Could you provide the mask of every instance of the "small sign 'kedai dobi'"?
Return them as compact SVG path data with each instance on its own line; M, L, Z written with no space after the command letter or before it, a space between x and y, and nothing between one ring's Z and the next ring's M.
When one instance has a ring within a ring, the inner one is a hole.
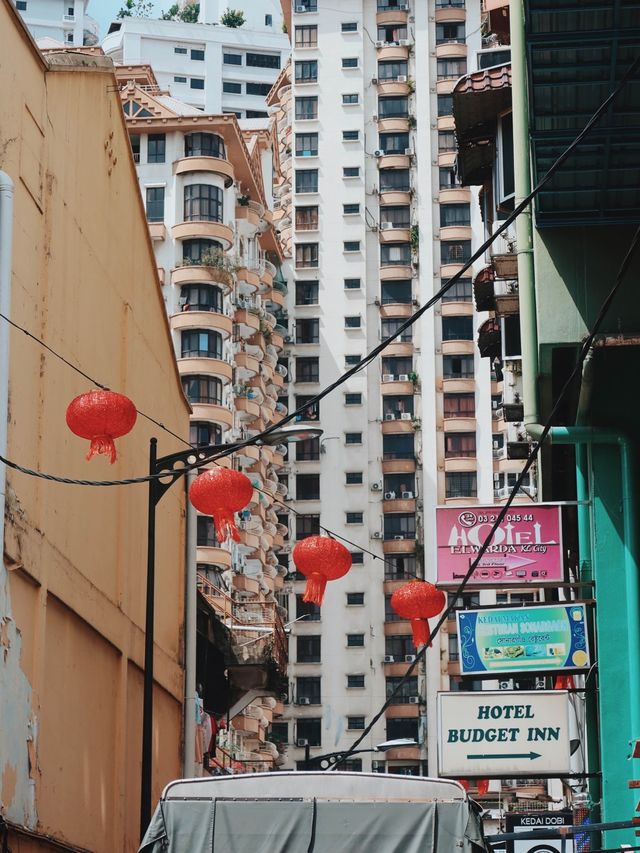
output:
M438 693L439 775L444 777L503 776L534 776L550 774L566 775L570 769L569 725L569 704L567 691L480 691L468 693Z

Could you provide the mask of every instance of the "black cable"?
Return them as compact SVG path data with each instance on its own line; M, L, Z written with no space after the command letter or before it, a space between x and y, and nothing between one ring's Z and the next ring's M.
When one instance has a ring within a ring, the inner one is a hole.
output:
M618 292L633 257L640 244L640 226L634 234L630 245L620 266L613 286L604 300L601 306L591 331L582 345L575 365L560 392L545 424L538 441L533 447L504 505L496 518L463 579L451 597L448 605L440 616L434 628L430 633L431 642L455 608L456 601L462 593L488 548L494 535L503 521L523 483L525 477L534 463L552 427L553 422L576 378L582 370L582 366L613 300ZM410 665L385 702L346 753L346 759L359 746L390 705L401 688L425 656L429 645L425 645L417 652L415 660Z

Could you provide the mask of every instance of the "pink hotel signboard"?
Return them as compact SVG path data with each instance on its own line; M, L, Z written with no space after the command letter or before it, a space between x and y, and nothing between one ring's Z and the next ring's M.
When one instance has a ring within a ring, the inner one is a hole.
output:
M471 578L472 583L502 584L553 581L562 581L564 577L560 507L555 505L519 505L511 508L496 532L488 549ZM457 585L464 576L498 515L501 507L489 506L456 507L436 507L437 559L437 583L444 585Z

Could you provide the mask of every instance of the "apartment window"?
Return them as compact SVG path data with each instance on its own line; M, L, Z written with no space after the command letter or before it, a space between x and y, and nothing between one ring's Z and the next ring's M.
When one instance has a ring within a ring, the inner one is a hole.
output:
M306 537L320 534L320 516L317 514L296 515L296 539L299 540L306 538Z
M199 447L211 445L217 445L222 443L222 429L218 424L214 424L207 421L190 421L190 427L189 444Z
M436 44L453 43L464 43L465 39L465 26L464 22L444 22L440 23L436 23Z
M300 157L311 156L318 156L318 133L295 133L295 154Z
M455 662L459 660L458 643L458 635L456 634L449 633L448 638L448 654L450 662Z
M441 58L443 59L437 59L437 80L450 79L456 79L467 73L467 64L466 59Z
M462 691L466 692L477 691L482 691L484 688L484 684L482 679L476 679L465 677L456 676L450 678L450 691L455 692Z
M255 67L275 69L280 69L281 65L281 59L279 54L268 54L247 52L246 57L246 65L249 67Z
M458 204L440 204L440 223L441 227L470 226L470 205L465 203Z
M318 101L317 96L312 96L308 97L295 97L295 116L296 120L304 120L317 119Z
M456 152L456 139L454 131L440 131L438 134L438 149L440 153L449 152Z
M205 86L205 82L204 78L199 78L191 77L189 83L190 81L190 88L200 90L204 90Z
M415 655L415 648L414 648L411 634L405 635L396 635L385 637L385 654L394 658L394 662L400 662L404 661L405 656L411 655ZM386 568L385 570L385 578L386 576Z
M217 241L205 239L191 239L182 241L183 257L183 261L196 265L207 265L216 257L222 253L222 245Z
M215 377L196 375L182 377L182 385L185 395L190 403L203 404L209 404L222 405L223 391L222 381Z
M266 96L269 92L272 87L270 83L264 83L246 82L246 94L251 95Z
M296 268L318 268L318 243L308 243L306 244L297 244L295 248L295 258Z
M295 400L295 410L300 412L300 414L296 415L296 421L315 421L319 420L320 412L320 406L319 402L312 402L314 399L314 395L296 395Z
M205 57L205 49L191 49L190 56L191 60L196 61L204 61Z
M383 435L383 460L410 459L415 459L414 438L413 434L398 434L396 435Z
M187 55L188 51L186 47L181 47L178 46L174 47L174 53L176 54Z
M298 83L312 83L317 82L318 76L318 60L299 60L295 62L295 81Z
M296 500L320 500L320 474L296 474Z
M318 193L318 169L307 169L303 170L297 169L295 172L295 183L296 193L302 194L305 193Z
M401 718L388 718L386 721L386 740L407 739L419 742L419 723L418 718ZM392 772L396 772L397 768L393 768Z
M207 311L221 313L223 309L223 297L222 290L217 286L206 284L190 284L182 287L180 294L180 304L183 311Z
M297 653L296 659L298 663L304 663L321 662L321 635L308 635L306 636L300 636L296 637ZM298 683L298 699L300 696L300 686Z
M385 617L385 622L397 622L404 621L403 617L397 614L391 606L391 595L385 595L384 600Z
M356 525L363 524L364 520L364 512L345 512L346 522L347 525Z
M178 75L173 77L173 81L176 83L185 84L187 83L187 76Z
M215 533L215 526L211 523L211 519L206 516L197 516L196 523L197 527L196 534L197 547L217 547L219 543L218 542Z
M464 316L457 317L455 316L442 317L442 337L443 341L458 340L473 340L473 318Z
M443 167L439 169L439 183L440 189L449 189L461 186L460 185L455 169L450 167ZM441 147L440 150L444 150Z
M405 376L413 372L413 360L411 356L405 357L387 357L383 356L382 361L382 367L383 381L388 381L385 375L389 375L395 378L401 376Z
M411 247L409 243L401 244L387 244L381 246L381 266L398 265L409 265L411 262Z
M386 514L384 517L384 539L415 539L416 529L415 518L415 514L397 514Z
M461 264L467 262L471 256L471 240L465 240L461 241L441 241L441 264Z
M462 379L474 377L474 359L473 355L462 355L458 356L443 356L443 379Z
M362 432L346 432L345 435L345 444L350 445L362 445Z
M412 283L410 279L405 279L401 280L387 280L381 282L381 302L383 305L394 304L410 304L412 301Z
M512 113L510 112L499 118L498 127L498 191L498 200L499 205L511 200L511 208L513 204L513 196L515 191L514 178L513 120Z
M363 730L365 727L365 716L347 716L347 730Z
M470 302L472 299L472 283L470 278L461 278L454 283L442 297L442 302Z
M400 318L386 318L381 321L381 336L383 340L395 334L399 330L400 326L404 324L405 320ZM400 335L396 340L400 342L409 342L412 340L413 328L414 327L410 326L402 331Z
M181 337L181 358L201 357L221 359L223 350L222 341L222 337L218 332L205 330L195 330L183 331Z
M444 418L475 417L475 395L471 393L463 394L445 394L443 399L444 407Z
M347 634L347 647L352 648L359 648L364 647L365 643L364 638L364 634L360 633L355 634Z
M196 156L194 157L208 156L225 159L226 155L226 151L223 138L215 134L198 132L189 134L185 136L185 157Z
M361 278L348 278L344 280L344 290L361 290Z
M319 437L296 443L296 461L319 461L320 451Z
M354 69L359 67L359 61L358 57L343 57L341 63L343 69Z
M383 81L394 80L401 76L407 77L408 73L408 64L406 60L393 60L391 61L382 61L378 63L378 79Z
M450 7L463 8L465 7L465 0L436 0L435 4L436 8L446 8Z
M353 674L351 675L347 675L347 689L360 689L365 687L365 674Z
M223 222L223 190L216 186L205 184L192 184L184 187L184 221L206 221Z
M296 306L313 305L318 304L319 296L319 282L315 280L313 281L300 281L296 282L295 298L296 298Z
M360 175L360 167L356 166L351 166L349 167L343 167L343 178L358 178Z
M345 405L349 406L358 405L362 405L362 393L345 393Z
M361 362L362 358L361 354L346 354L345 357L345 367L348 368L357 365Z
M318 212L319 208L316 204L311 206L295 207L295 225L296 231L318 231Z
M415 555L399 554L387 554L385 562L385 579L398 580L409 578L415 578L417 573L417 565Z
M224 81L222 89L223 93L234 94L242 94L242 87L241 83L234 82L228 81Z
M242 65L242 55L240 54L223 53L223 64L232 65Z
M343 246L343 251L346 253L350 253L359 252L361 247L360 245L360 241L344 241Z
M389 191L401 191L406 192L410 191L410 173L409 169L385 169L379 171L379 186L380 192Z
M344 33L358 32L358 23L355 21L351 22L341 22L341 31Z
M403 680L403 676L394 676L385 678L386 696L389 700L393 695L393 704L404 704L409 702L410 697L414 697L418 695L418 681L417 676L411 676L401 684ZM393 694L397 688L399 692Z
M296 740L306 740L310 746L321 746L321 718L299 718L296 722Z
M297 47L306 48L317 47L317 37L318 29L316 25L304 25L295 27L295 46Z
M349 204L343 204L343 215L356 215L360 213L360 204L356 203L351 203Z
M452 498L477 497L477 477L476 472L447 472L445 475L446 498Z
M385 474L383 481L383 491L385 495L385 499L403 499L401 500L413 499L416 493L416 483L414 474L404 473L397 473L395 474ZM387 493L394 494L393 498L386 498Z
M269 26L269 27L273 25L273 16L270 14L265 14L265 26Z
M352 565L364 565L364 553L360 551L351 552L352 561Z
M359 103L359 97L358 93L347 93L342 95L342 105L354 105Z
M364 606L364 592L354 592L352 593L347 593L347 606Z
M346 316L344 319L344 328L348 330L361 329L361 315L353 315L351 316Z
M320 621L321 617L321 608L317 604L310 602L304 602L304 595L298 594L296 596L296 618L299 619L304 616L304 621L308 622L313 621Z
M380 219L381 223L391 224L394 228L409 228L411 223L410 208L408 205L389 205L380 208Z
M166 141L165 134L149 134L147 141L147 161L150 163L165 163Z
M319 382L319 357L296 357L296 382L308 382L315 383Z
M407 39L408 33L406 25L400 24L383 24L378 25L377 34L377 40L382 41L388 44L397 42Z
M386 97L378 99L378 114L379 118L408 117L408 97Z
M164 211L165 187L148 187L146 190L146 214L148 222L164 222Z
M344 130L342 133L342 139L344 142L357 141L359 140L359 130Z
M437 108L439 117L449 116L453 115L453 102L451 94L437 95Z
M475 433L445 433L445 458L471 458L475 457L476 449L476 437Z
M363 472L345 472L345 485L361 485L363 482Z

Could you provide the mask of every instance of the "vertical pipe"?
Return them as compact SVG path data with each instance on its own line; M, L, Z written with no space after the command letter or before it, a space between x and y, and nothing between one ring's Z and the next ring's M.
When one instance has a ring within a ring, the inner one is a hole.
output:
M185 600L185 635L184 715L183 776L190 779L194 774L195 709L197 621L197 518L196 513L188 499L188 491L196 476L196 471L190 471L186 479L186 555Z
M0 171L0 312L8 319L11 314L11 293L14 183L7 173ZM8 416L9 358L10 350L9 346L10 328L6 321L0 321L0 454L6 456L7 446ZM3 552L4 542L4 508L5 504L6 466L0 463L0 556Z
M156 481L150 479L148 495L148 531L147 554L146 603L143 704L142 741L140 825L140 839L142 840L151 820L152 776L153 689L154 618L155 559L156 507L158 501ZM157 438L151 438L149 452L149 475L156 474L157 446Z

